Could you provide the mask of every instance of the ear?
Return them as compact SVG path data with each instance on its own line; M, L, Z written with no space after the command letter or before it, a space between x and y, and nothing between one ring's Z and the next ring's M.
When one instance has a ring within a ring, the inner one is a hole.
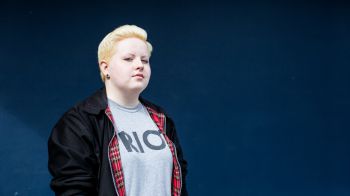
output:
M99 65L99 67L102 73L105 75L109 74L108 70L109 66L109 64L105 61L101 61Z

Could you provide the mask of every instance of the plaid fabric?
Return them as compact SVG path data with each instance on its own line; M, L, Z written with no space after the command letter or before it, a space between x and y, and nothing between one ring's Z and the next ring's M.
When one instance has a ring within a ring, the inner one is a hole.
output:
M163 113L159 113L153 109L149 107L146 106L147 109L151 117L158 127L166 140L167 143L171 151L173 159L173 166L172 185L172 196L180 196L181 190L181 184L182 186L181 179L180 166L178 163L178 162L173 143L172 142L166 135L164 128L165 128L165 116Z
M120 196L124 196L126 195L125 190L124 177L122 168L121 157L119 151L119 147L117 138L115 134L114 134L112 139L108 147L109 159L113 173L113 181L115 184L116 190L118 195ZM110 109L108 105L105 111L105 112L111 122L114 124L114 120Z
M159 113L150 107L146 106L147 109L151 117L158 127L163 135L169 147L172 154L173 160L172 184L172 196L180 196L182 183L181 180L180 165L179 165L175 151L175 147L170 139L166 135L164 128L165 128L165 116L163 113ZM121 163L121 159L119 151L119 147L117 137L114 135L109 145L109 157L112 169L115 186L117 190L116 190L119 196L125 196L125 190L124 177ZM107 106L105 112L108 117L114 125L113 117L109 107Z

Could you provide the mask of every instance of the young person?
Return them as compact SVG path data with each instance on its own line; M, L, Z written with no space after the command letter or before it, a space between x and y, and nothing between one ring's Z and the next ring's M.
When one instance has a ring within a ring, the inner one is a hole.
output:
M147 87L151 74L151 69L149 61L153 47L147 40L147 34L145 30L134 25L124 25L109 33L101 42L98 48L98 58L100 73L104 86L92 95L70 109L62 116L53 129L48 142L49 160L48 164L49 170L52 175L51 188L58 195L93 195L108 196L112 195L125 196L174 196L187 195L186 185L187 163L184 158L173 120L166 114L162 108L140 97L141 92Z

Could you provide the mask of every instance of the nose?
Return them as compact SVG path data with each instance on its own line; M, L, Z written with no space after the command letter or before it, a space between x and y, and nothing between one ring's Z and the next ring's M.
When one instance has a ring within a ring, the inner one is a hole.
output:
M136 69L138 69L143 70L144 66L144 65L141 59L137 59L135 62Z

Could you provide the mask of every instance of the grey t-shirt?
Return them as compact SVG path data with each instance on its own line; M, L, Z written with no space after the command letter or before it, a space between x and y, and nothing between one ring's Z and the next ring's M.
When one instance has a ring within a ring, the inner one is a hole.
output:
M157 126L151 118L147 110L141 103L134 108L126 108L109 99L108 102L110 108L115 122L114 126L118 134L118 140L125 183L126 193L127 196L171 196L171 178L173 163L171 152L163 136L160 132Z

